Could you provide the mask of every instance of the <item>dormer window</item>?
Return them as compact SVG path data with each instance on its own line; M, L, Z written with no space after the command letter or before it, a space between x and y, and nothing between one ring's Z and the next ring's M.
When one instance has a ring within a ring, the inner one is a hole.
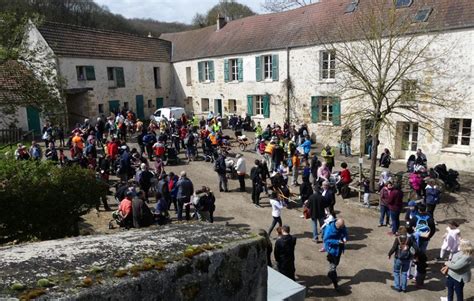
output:
M346 9L345 13L350 13L354 12L357 8L359 1L360 0L352 0L350 4L346 7Z
M413 2L413 0L396 0L395 4L396 6L396 8L403 8L411 6Z
M419 9L416 14L414 20L414 22L426 22L432 11L432 8L422 8L424 9Z

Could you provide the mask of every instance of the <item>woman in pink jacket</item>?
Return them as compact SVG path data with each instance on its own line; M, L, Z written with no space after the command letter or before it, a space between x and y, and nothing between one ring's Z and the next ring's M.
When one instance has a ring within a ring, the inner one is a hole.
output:
M420 174L416 172L412 173L411 173L409 177L409 183L412 189L416 192L418 200L422 198L422 184L423 180Z

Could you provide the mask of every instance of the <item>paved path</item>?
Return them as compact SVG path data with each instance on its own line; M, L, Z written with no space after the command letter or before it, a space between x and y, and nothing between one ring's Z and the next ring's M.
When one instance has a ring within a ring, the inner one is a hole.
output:
M396 300L437 300L446 294L443 278L439 271L442 265L432 260L438 256L447 218L457 218L462 224L461 228L462 236L474 241L473 225L466 220L472 220L474 209L469 197L470 191L465 191L460 195L444 197L450 204L441 204L436 212L440 232L435 235L430 244L428 254L430 260L425 290L416 290L413 283L409 283L408 293L401 294L390 289L393 284L391 271L393 261L387 259L387 254L393 242L393 238L387 235L388 228L378 228L378 210L360 207L357 200L347 200L337 199L336 210L340 212L338 216L344 218L348 227L349 237L346 253L342 257L338 272L340 276L341 291L336 293L326 275L328 266L325 253L318 252L320 246L311 240L311 226L309 220L301 219L302 209L284 209L282 213L283 223L290 225L292 234L298 238L296 249L296 280L306 286L308 299L319 300ZM270 206L266 197L263 198L261 204L264 208L257 208L251 203L249 186L246 193L237 192L238 180L229 180L230 193L218 193L218 178L210 163L199 161L186 165L165 167L167 172L186 170L196 187L203 185L210 186L217 196L216 222L255 231L260 228L268 229L272 220ZM88 215L87 222L97 225L97 230L107 232L107 224L109 213L101 212L99 214L93 213ZM467 300L474 300L474 286L470 283L465 286L465 296ZM256 156L253 152L244 152L249 172ZM273 242L276 235L275 230L272 236ZM248 179L246 185L251 185ZM465 180L474 181L470 178Z

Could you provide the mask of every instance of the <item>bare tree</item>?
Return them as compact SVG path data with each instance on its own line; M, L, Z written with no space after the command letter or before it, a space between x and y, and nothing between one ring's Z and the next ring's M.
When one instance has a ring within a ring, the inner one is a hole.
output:
M413 15L397 9L392 1L378 1L366 2L352 16L349 22L346 18L344 24L335 24L338 33L329 38L318 34L320 43L324 45L326 51L334 54L337 67L335 95L341 95L342 119L345 125L354 128L361 127L363 120L371 124L372 149L370 175L372 190L375 185L375 176L377 164L377 146L379 142L379 136L383 129L392 134L395 133L397 121L417 122L420 128L425 129L428 134L433 135L436 128L443 128L443 121L438 119L434 113L438 110L456 110L464 97L455 89L456 83L452 81L457 76L448 75L444 55L449 51L450 46L442 47L442 33L437 32L430 23L416 22ZM323 68L331 69L331 62L323 62Z
M265 0L264 4L262 4L262 7L266 10L272 12L278 12L285 11L291 9L308 5L314 3L319 2L319 0Z

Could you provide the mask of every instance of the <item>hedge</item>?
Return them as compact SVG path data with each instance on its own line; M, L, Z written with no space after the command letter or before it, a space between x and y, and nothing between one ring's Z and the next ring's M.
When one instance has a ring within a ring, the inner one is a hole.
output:
M0 243L16 240L21 241L35 239L53 239L78 234L78 222L80 217L96 207L101 197L106 197L107 188L106 184L97 180L94 172L77 166L60 167L50 162L18 161L10 159L2 159L0 163Z

